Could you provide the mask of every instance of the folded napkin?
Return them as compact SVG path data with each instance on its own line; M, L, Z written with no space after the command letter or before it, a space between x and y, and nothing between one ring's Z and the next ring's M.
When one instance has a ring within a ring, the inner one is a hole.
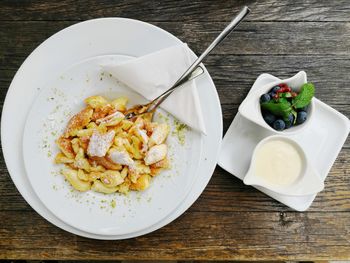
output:
M194 61L195 57L186 44L182 44L174 46L121 63L113 62L102 65L103 69L117 79L147 99L152 100L171 87L185 71ZM173 92L161 105L162 108L190 127L205 134L205 125L196 86L194 80L192 80Z

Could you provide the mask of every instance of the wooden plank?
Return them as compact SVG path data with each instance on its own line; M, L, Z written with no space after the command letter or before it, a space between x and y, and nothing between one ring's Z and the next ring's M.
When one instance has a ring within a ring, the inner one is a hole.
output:
M218 48L213 51L214 54L230 55L228 54L275 55L297 54L304 55L309 54L317 55L326 54L335 55L335 54L348 56L350 48L350 32L348 23L338 23L330 22L326 23L308 22L243 22ZM179 37L182 41L187 42L190 47L198 54L215 38L226 25L226 23L219 22L215 23L183 23L179 26L172 23L161 23L154 23L161 27ZM319 39L322 35L322 41Z
M348 57L350 49L350 22L343 23L333 22L322 23L312 22L244 22L218 48L213 51L213 54L230 55L324 55L339 55ZM16 68L20 65L19 60L11 62L11 57L15 54L23 59L37 46L49 36L66 27L75 23L71 21L59 22L38 21L34 22L20 21L13 22L2 22L0 25L0 63L6 62L7 66ZM156 22L154 24L168 31L178 37L185 42L198 54L202 52L207 46L219 33L224 28L226 24L222 22L191 22L187 23L165 22Z
M227 21L231 20L232 16L239 11L242 5L248 5L252 11L247 19L253 21L350 21L349 13L350 9L349 1L344 0L338 1L299 0L295 1L282 0L248 1L212 1L208 0L200 1L197 0L189 2L185 0L171 1L172 0L154 1L126 1L95 0L81 1L76 1L72 0L48 2L44 1L31 1L19 2L7 0L0 2L0 20L85 20L97 17L110 17L117 16L149 21L178 21L182 22L195 21Z
M263 212L213 212L194 212L186 213L181 217L165 227L148 235L129 240L115 241L99 241L78 237L63 231L48 223L35 213L27 211L0 212L2 220L2 228L0 228L0 257L7 259L51 259L78 259L85 260L89 259L112 260L130 259L149 260L155 259L162 260L172 260L176 259L187 260L198 259L225 260L326 260L330 258L334 260L347 260L350 256L348 233L350 225L350 214L341 212L327 213Z
M219 167L217 167L211 180L203 193L191 208L189 212L238 212L261 211L292 211L291 209L283 205L252 187L244 185L241 181ZM342 150L325 182L325 189L318 195L309 211L316 212L333 212L350 211L350 177L346 175L350 173L350 161L349 159L350 151L349 147ZM31 211L31 209L19 194L9 176L2 158L1 157L0 168L0 172L3 176L0 177L0 211Z

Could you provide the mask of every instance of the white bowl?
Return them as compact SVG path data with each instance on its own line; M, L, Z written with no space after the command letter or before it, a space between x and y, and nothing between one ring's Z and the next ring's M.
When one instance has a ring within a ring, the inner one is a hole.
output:
M267 124L263 118L260 105L260 96L265 93L266 93L272 88L282 83L285 83L295 91L299 91L299 90L303 84L307 83L307 74L303 71L301 71L292 77L288 79L280 80L264 85L249 93L245 99L241 104L238 110L245 118L277 134L286 134L284 135L293 134L299 132L304 129L308 126L313 115L314 107L314 99L312 99L307 111L308 115L306 121L302 124L293 126L289 128L282 131L277 131Z
M265 138L258 143L255 148L252 157L249 169L245 176L243 181L246 185L261 186L274 192L279 194L291 196L301 196L313 194L317 193L323 190L324 184L320 177L316 171L312 166L305 153L301 146L295 141L284 136L277 135L273 135ZM302 171L298 178L294 182L289 185L283 186L270 183L255 174L256 153L259 149L263 145L272 140L283 140L291 144L296 148L300 155L302 160Z

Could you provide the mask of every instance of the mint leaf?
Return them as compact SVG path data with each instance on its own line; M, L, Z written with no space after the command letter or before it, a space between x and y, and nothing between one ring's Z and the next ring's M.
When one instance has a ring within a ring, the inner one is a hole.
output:
M315 91L314 85L311 83L307 83L302 86L298 95L294 98L293 97L292 103L295 108L302 108L306 106L310 103Z
M282 97L277 100L279 103L284 103L289 101L286 99L287 98Z
M280 116L283 118L288 118L289 115L292 111L291 103L286 100L279 100L281 101L274 103L276 102L271 101L267 102L261 104L262 109L270 111L271 113L275 115Z

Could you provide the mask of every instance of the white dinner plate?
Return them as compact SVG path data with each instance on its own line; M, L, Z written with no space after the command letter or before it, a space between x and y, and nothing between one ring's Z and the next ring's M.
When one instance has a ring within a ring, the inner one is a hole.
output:
M18 71L11 84L5 102L2 117L1 130L4 155L12 179L27 202L42 216L57 226L70 232L83 236L100 239L120 239L134 237L151 232L167 224L182 214L199 196L207 184L214 170L220 145L222 133L222 123L220 103L215 87L207 71L197 82L201 104L206 105L203 109L207 130L207 136L201 136L201 146L197 143L194 152L198 154L198 164L193 169L199 168L185 183L185 190L180 190L181 202L173 203L157 216L157 220L151 219L145 224L122 232L116 225L112 226L113 235L107 228L100 228L90 229L91 225L80 226L64 217L68 215L59 214L60 219L47 209L36 195L29 183L23 163L21 145L21 139L27 114L36 96L40 102L40 89L44 95L51 88L50 84L58 83L62 74L70 74L76 65L83 64L88 61L87 65L93 65L89 63L106 55L122 55L138 57L182 42L175 37L154 26L138 21L120 18L105 18L92 20L77 24L60 31L41 44L26 60ZM37 111L39 118L30 118L35 125L43 122L41 118L46 114ZM127 218L131 213L118 214L112 211L112 216L104 211L97 215L106 214L111 218L118 215ZM47 185L54 192L61 192L59 185ZM76 208L80 201L73 200L71 204ZM169 179L161 178L158 180L168 180L167 184L173 180L171 175ZM141 203L136 205L146 209L146 205ZM150 196L145 199L155 200L156 196ZM160 183L155 180L154 187L158 187ZM47 173L47 177L60 178ZM31 112L35 112L35 103ZM164 210L164 203L159 203L162 207ZM135 198L125 202L133 202ZM118 201L115 209L118 210ZM132 100L137 100L136 95ZM49 103L46 109L50 109ZM41 164L44 170L45 164ZM49 203L45 203L52 208Z
M303 149L317 172L324 182L345 141L349 133L350 124L348 118L314 97L314 115L310 120L308 128L302 130L298 133L287 136L299 143ZM245 118L238 112L224 137L218 162L221 167L243 181L249 167L252 155L255 147L262 139L275 134L271 131L260 126ZM279 194L260 186L254 186L254 187L282 203L298 211L304 211L309 208L316 196L316 194L301 196L290 196ZM262 74L256 80L250 91L251 92L269 83L281 80L269 74Z

